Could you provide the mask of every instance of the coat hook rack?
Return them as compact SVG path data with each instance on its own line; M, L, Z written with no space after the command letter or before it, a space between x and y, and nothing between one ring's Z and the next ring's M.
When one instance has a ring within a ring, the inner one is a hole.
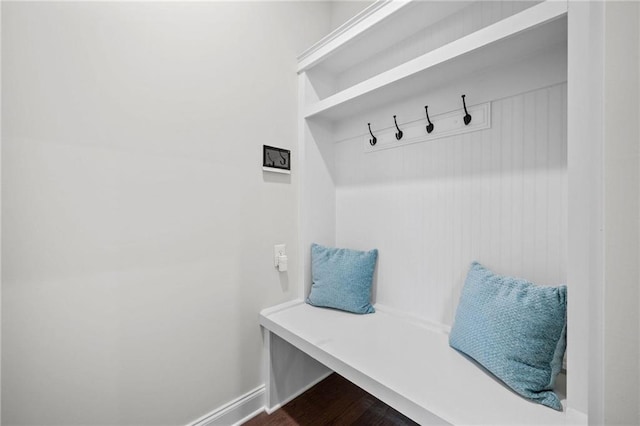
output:
M373 138L369 140L369 142L371 146L375 146L377 142L377 139L373 134L371 130L370 123L368 123L369 131L372 137Z
M466 125L467 125L471 122L472 118L472 116L468 113L466 105L465 98L466 95L462 94L464 95L461 95L463 103L465 114L464 118L463 118L465 126Z
M434 125L430 121L428 113L428 106L425 106L425 111L428 124L426 127L426 131L430 134L434 129Z
M401 140L403 136L403 132L399 129L396 119L396 115L394 115L394 121L396 128L398 131L399 132L395 133L395 136L397 140Z

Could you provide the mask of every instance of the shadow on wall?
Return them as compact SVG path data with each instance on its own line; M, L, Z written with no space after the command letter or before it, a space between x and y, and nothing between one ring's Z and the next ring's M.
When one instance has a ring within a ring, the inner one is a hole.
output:
M280 173L267 171L263 171L263 182L268 183L291 184L291 175L289 174Z

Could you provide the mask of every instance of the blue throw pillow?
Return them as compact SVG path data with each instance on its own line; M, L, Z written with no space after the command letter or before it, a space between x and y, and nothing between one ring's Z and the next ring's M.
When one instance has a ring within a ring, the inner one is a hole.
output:
M325 247L314 243L311 247L311 262L312 284L311 290L306 302L315 306L333 308L360 314L373 313L374 309L370 302L373 276L378 253L377 248L367 252L347 249Z
M497 275L475 261L471 266L462 293L449 339L450 346L470 356L519 394L534 401L558 410L562 410L561 402L553 390L555 379L560 370L566 346L566 286L552 287L539 286L525 280Z

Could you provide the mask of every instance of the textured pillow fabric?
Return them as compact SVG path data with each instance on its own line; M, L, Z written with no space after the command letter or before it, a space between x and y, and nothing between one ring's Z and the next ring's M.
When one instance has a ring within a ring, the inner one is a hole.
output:
M552 287L539 286L525 280L497 275L475 261L471 266L464 286L449 339L450 346L470 356L519 394L534 401L558 410L562 410L561 402L553 390L555 379L560 370L566 345L566 286Z
M311 247L311 260L312 286L306 303L316 306L333 308L360 314L373 313L374 309L370 302L373 276L378 253L377 248L367 252L348 249L325 247L314 243Z

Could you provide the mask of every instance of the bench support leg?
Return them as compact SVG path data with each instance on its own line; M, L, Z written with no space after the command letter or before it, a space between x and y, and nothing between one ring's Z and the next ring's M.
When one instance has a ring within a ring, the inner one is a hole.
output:
M264 371L266 394L266 412L271 413L328 376L332 371L325 366L271 332L263 328L263 347Z

